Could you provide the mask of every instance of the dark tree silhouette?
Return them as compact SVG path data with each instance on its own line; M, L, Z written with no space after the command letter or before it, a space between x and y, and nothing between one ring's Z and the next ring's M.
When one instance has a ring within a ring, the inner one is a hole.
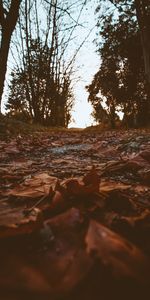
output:
M0 0L0 26L1 34L0 53L0 111L1 109L1 104L3 91L4 87L5 77L7 69L7 64L8 56L10 45L11 37L16 25L19 14L19 11L21 0L11 0L10 4L7 9L4 5L4 1Z
M144 75L144 63L142 55L142 49L140 39L140 34L138 25L136 19L132 17L132 12L125 12L125 6L123 11L120 12L116 19L112 11L112 15L109 14L103 17L103 22L99 22L98 27L102 42L98 46L101 59L101 63L99 71L96 73L92 82L87 88L89 92L89 100L92 104L94 109L94 115L99 122L103 119L102 109L99 108L105 97L107 106L107 117L109 117L111 126L114 127L116 118L116 112L119 107L124 114L124 120L128 126L136 125L141 126L148 124L150 116L148 106L149 108L149 100L147 92L145 76ZM98 38L97 42L99 42Z

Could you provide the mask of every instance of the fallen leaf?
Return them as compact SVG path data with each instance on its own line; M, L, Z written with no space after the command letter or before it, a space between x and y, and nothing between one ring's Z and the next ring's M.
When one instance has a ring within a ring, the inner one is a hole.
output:
M48 195L50 190L50 187L54 189L58 178L50 176L46 173L42 173L34 176L30 179L26 179L21 185L7 192L6 195L10 196L23 197L35 198L40 197L44 195Z
M124 184L119 182L107 180L102 180L100 186L100 191L103 192L109 192L117 190L123 191L128 190L131 188L131 185L127 184Z
M147 278L143 278L143 274L147 274L145 273L148 272L148 264L147 266L148 261L138 248L137 248L131 243L124 239L120 236L109 229L100 224L93 220L91 220L89 226L87 234L85 240L87 247L87 252L89 255L93 253L100 259L101 263L107 266L111 266L113 274L116 276L123 276L128 277L135 278L141 282L142 282Z
M63 184L66 188L66 195L75 196L84 196L92 194L99 192L100 178L94 166L83 178L84 179L78 179L74 178L68 179L63 182ZM65 190L64 191L65 193Z
M25 212L24 208L13 208L11 207L7 204L2 202L0 205L0 238L21 235L25 234L29 234L38 229L42 226L42 216L40 210L36 208L31 211L30 214L26 215Z

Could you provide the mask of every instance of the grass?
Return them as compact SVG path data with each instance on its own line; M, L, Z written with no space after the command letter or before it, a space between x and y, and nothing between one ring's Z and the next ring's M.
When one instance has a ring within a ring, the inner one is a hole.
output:
M22 121L14 119L16 118L12 118L2 115L0 115L0 139L6 139L13 136L24 135L36 134L49 132L66 131L67 129L59 127L49 127L43 126L39 124L32 124Z

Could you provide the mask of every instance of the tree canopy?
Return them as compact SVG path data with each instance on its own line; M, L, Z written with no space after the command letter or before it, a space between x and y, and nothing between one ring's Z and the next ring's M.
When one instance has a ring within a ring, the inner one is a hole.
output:
M110 5L110 11L106 13L102 22L101 13L98 22L99 37L97 39L97 45L101 60L101 65L92 82L87 88L89 92L89 100L92 104L94 109L94 115L97 121L102 121L101 114L102 109L99 109L105 99L106 103L107 119L108 115L112 126L115 126L116 113L119 109L124 115L124 122L130 126L141 126L146 125L149 121L150 116L149 105L150 100L147 89L147 82L144 70L144 60L143 56L140 32L135 12L135 9L133 1L122 2L120 6L119 2L111 1L115 3L119 9L116 13ZM100 12L101 7L97 7L97 12ZM99 43L100 36L102 41Z

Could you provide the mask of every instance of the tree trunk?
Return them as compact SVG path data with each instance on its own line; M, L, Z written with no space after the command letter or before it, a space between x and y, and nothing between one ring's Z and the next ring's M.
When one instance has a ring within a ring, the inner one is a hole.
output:
M6 11L3 6L3 2L4 1L0 0L0 18L1 36L0 55L0 113L1 111L1 106L2 96L4 88L5 79L7 68L8 55L10 46L11 37L16 25L16 23L18 19L19 11L21 0L11 0L9 11Z
M7 64L8 56L10 45L11 36L7 31L3 31L1 43L0 54L0 113L1 111L1 103L4 87L5 78L7 69Z
M143 54L145 69L145 73L146 79L149 85L150 85L150 20L149 20L150 18L147 6L148 6L148 2L146 6L146 2L139 0L135 0L135 3L137 18L140 30L141 38L141 42L142 46Z

